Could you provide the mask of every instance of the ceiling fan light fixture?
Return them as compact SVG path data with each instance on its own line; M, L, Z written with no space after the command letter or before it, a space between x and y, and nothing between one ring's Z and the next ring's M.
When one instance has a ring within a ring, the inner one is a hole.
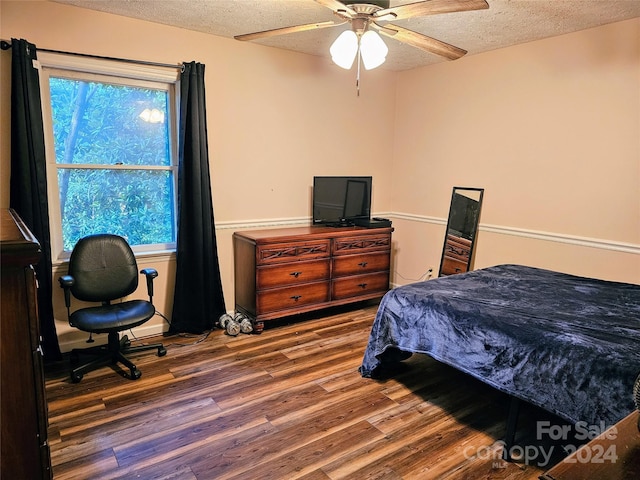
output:
M358 39L356 33L351 30L346 30L340 34L330 47L330 52L334 63L344 69L350 69L355 59L358 49Z
M388 51L388 48L378 33L368 29L362 36L360 40L360 48L363 64L366 70L371 70L381 65L385 62Z

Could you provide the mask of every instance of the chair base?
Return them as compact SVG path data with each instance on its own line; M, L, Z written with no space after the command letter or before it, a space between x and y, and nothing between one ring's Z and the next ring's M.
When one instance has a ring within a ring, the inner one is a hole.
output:
M71 381L74 383L80 382L86 372L94 370L106 364L110 364L115 367L119 362L128 368L129 373L123 373L125 377L135 380L141 377L141 372L137 369L136 365L125 356L126 353L130 353L156 349L159 357L166 355L166 350L162 344L154 344L135 346L131 346L131 343L126 335L120 338L118 332L110 332L108 335L108 344L84 349L73 349L71 353L72 367L70 374ZM80 366L73 368L74 360L78 359L80 354L85 355L92 355L94 359Z

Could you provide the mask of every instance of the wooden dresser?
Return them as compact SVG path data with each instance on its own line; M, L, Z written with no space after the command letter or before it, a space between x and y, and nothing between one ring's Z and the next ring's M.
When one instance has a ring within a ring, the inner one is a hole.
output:
M467 272L468 268L471 251L471 240L449 234L448 233L445 244L440 275L443 276Z
M36 298L37 291L35 274L32 266L39 261L41 254L40 245L13 210L1 209L0 215L1 299L0 334L1 381L0 388L0 418L1 426L0 449L0 479L35 479L52 478L47 432L48 423Z
M237 232L233 235L234 250L235 296L236 310L247 315L253 322L255 332L263 331L264 321L315 310L380 297L389 289L391 243L392 228L339 227L339 228L313 226Z
M618 423L575 451L540 477L541 480L631 480L640 479L640 412L634 411Z

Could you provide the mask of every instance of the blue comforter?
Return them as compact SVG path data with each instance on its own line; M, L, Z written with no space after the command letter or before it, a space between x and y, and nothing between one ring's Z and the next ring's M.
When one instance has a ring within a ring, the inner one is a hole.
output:
M583 421L590 425L613 424L629 414L634 408L632 393L633 383L640 370L640 286L579 277L541 269L514 265L502 265L405 286L390 290L382 300L375 319L360 370L364 377L378 377L386 364L407 358L412 353L423 353L469 374L501 391L541 407L571 422Z

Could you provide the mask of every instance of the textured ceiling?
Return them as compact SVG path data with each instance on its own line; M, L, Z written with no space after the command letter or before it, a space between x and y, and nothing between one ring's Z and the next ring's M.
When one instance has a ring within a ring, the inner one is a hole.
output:
M467 50L470 55L633 18L640 17L640 0L487 0L490 8L486 10L442 14L397 21L393 23ZM331 11L312 0L51 0L56 2L183 28L225 37L290 26L332 20L336 18ZM278 36L252 42L273 47L327 57L330 44L347 26L342 26ZM405 70L448 60L385 37L389 52L384 68L392 70ZM416 0L390 0L391 6L411 3Z

